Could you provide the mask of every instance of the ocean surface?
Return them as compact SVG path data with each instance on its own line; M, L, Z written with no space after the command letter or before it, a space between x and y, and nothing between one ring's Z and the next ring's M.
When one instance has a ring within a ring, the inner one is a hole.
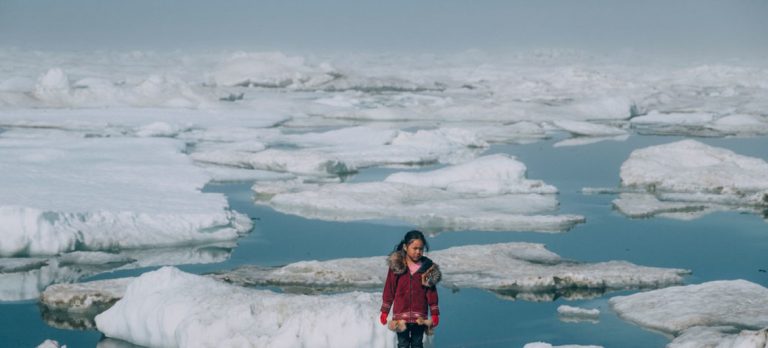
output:
M640 219L628 218L612 208L613 194L583 194L584 187L619 187L619 167L634 149L677 141L683 136L630 136L626 141L607 141L581 146L553 147L559 139L545 140L526 145L494 145L484 153L506 153L515 156L529 167L527 177L544 181L559 188L560 214L582 214L587 221L564 233L461 231L441 232L428 230L430 247L435 250L462 245L520 241L542 243L563 258L586 262L625 260L639 265L689 269L693 273L685 278L687 285L716 280L743 279L768 287L768 258L764 256L768 247L768 216L733 212L718 212L688 221L657 217ZM442 286L440 290L441 324L431 342L434 347L521 347L528 342L543 341L556 345L577 344L610 347L663 347L671 339L660 333L649 331L621 319L608 307L608 298L632 293L628 291L597 294L591 298L576 300L555 299L531 302L476 289L450 289ZM414 227L397 221L341 222L318 221L280 213L268 207L254 204L249 182L221 184L208 184L203 191L225 193L232 209L250 216L255 225L253 231L239 240L227 261L209 264L191 264L179 266L185 272L204 273L231 269L241 265L275 266L302 260L323 260L352 257L363 257L387 254L403 234ZM35 347L48 337L70 347L130 347L134 345L106 339L97 331L56 328L45 321L36 300L0 303L0 347ZM730 149L740 154L768 160L768 136L732 138L695 138L707 144ZM563 304L600 310L599 321L571 323L559 320L556 308ZM376 181L399 169L372 168L345 179L351 182ZM140 275L152 267L100 274L82 281ZM411 170L425 170L436 168L432 166ZM382 273L387 272L382 258Z

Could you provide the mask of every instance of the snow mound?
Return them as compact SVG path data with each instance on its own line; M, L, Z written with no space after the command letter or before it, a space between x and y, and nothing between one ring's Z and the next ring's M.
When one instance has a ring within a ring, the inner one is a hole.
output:
M381 294L362 293L358 292L327 296L313 296L282 294L267 291L246 289L221 283L212 279L182 272L177 269L167 267L156 271L143 274L129 285L124 297L111 308L95 318L99 330L107 336L146 346L185 347L255 346L264 347L328 346L341 347L393 347L394 343L388 330L373 319L377 314ZM328 314L333 312L333 318L329 319Z

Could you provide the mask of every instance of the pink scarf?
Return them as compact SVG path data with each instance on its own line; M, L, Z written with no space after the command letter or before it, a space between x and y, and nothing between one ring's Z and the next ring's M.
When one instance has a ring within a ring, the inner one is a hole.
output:
M422 264L421 262L417 263L408 263L408 267L411 275L415 273L418 271Z

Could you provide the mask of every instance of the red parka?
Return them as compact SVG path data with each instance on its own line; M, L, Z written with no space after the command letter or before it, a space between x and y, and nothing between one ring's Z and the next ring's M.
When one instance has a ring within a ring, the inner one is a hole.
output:
M418 318L427 319L430 312L432 316L439 315L438 296L436 285L441 277L438 265L434 263L427 257L422 257L421 262L422 264L418 271L411 275L406 264L404 251L394 251L387 259L389 267L382 298L381 312L388 313L392 308L393 314L393 320L404 320L409 323L415 323Z

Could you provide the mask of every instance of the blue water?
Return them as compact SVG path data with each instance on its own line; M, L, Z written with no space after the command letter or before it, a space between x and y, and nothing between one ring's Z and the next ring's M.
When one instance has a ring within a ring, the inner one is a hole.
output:
M512 232L457 231L435 234L428 239L434 250L460 245L520 241L544 243L551 250L565 258L593 262L612 260L626 260L640 265L691 269L693 273L685 282L694 283L727 279L745 279L768 287L768 258L764 256L768 243L768 225L762 216L729 212L711 214L693 221L682 221L662 218L630 219L613 210L611 205L614 195L582 195L582 187L616 187L619 182L619 167L634 149L683 139L678 137L634 136L623 142L611 141L576 147L553 147L554 140L527 145L500 145L492 147L487 153L507 153L516 156L528 166L528 178L543 180L559 188L560 212L584 215L588 221L563 234ZM606 304L610 297L632 292L614 292L589 300L568 301L561 299L545 302L510 301L485 290L463 289L456 292L440 288L441 324L433 342L436 347L520 347L528 342L545 341L554 344L593 344L608 347L662 347L669 341L669 337L637 327L618 318ZM356 222L342 223L320 221L282 214L252 203L249 183L206 186L207 191L225 193L234 209L255 218L254 231L241 239L228 261L214 264L180 266L183 270L199 273L230 269L243 264L278 265L309 259L323 260L346 257L362 257L386 254L411 226L407 225ZM35 300L0 304L0 345L10 347L34 347L46 338L53 338L70 347L94 347L103 338L99 332L56 329L44 324ZM703 138L698 140L711 145L728 148L741 154L768 159L768 137L751 138ZM556 307L563 304L601 309L599 323L566 323L557 319ZM348 179L352 181L380 180L394 169L370 169ZM141 269L103 274L90 279L100 279L140 274L148 269Z

